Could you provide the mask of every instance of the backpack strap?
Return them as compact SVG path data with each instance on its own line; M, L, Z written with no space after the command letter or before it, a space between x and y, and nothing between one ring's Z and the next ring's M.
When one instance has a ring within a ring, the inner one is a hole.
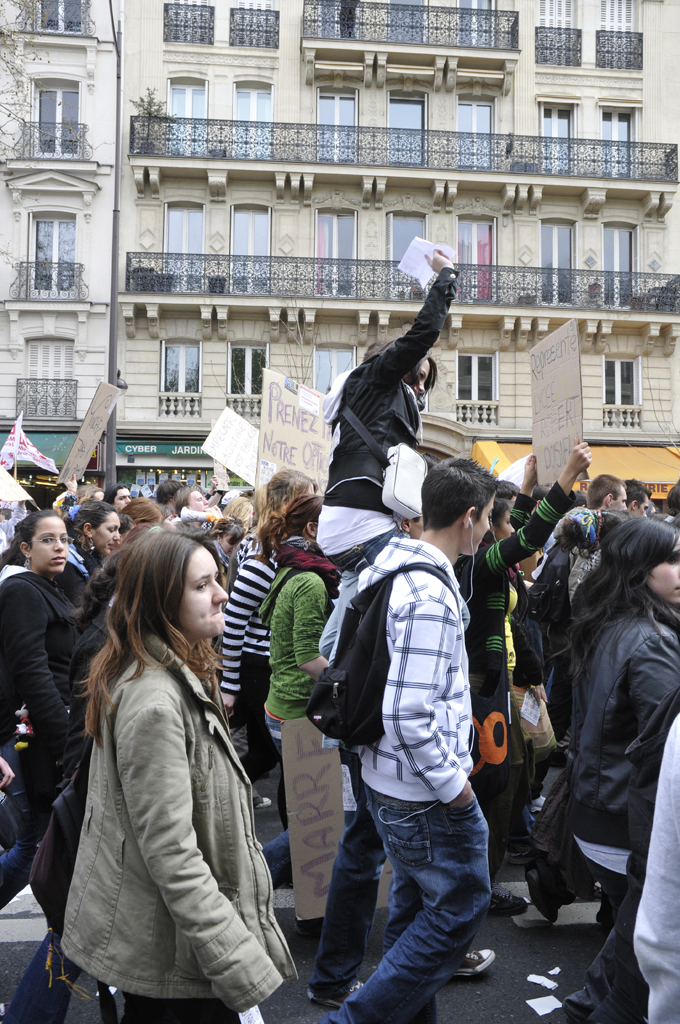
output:
M385 575L383 579L377 581L369 588L359 593L352 603L357 610L361 610L356 603L358 598L370 594L370 598L367 604L371 603L378 592L388 581L393 582L396 577L409 572L422 571L437 578L448 588L451 593L454 593L454 588L448 575L443 569L428 562L418 562L414 563L409 563Z
M370 433L368 429L363 423L349 407L345 406L341 411L340 415L345 418L364 442L373 456L374 456L384 470L391 464L386 454Z

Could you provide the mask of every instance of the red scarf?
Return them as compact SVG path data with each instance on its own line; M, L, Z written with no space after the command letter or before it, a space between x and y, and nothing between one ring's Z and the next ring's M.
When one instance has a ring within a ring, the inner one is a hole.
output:
M324 583L329 597L334 600L338 597L339 591L338 587L340 575L340 571L331 561L321 554L320 549L315 545L309 545L306 549L285 542L275 555L277 568L295 568L307 572L313 572L320 576Z

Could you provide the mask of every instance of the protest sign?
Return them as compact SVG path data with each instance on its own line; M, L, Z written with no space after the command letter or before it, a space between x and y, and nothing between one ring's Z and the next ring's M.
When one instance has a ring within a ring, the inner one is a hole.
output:
M295 381L271 370L264 370L261 421L258 454L258 486L264 484L277 472L283 469L300 470L315 481L320 492L324 492L327 484L332 432L331 426L324 423L322 412L323 395Z
M258 432L255 426L226 406L202 447L203 451L247 482L254 485L256 475L258 444Z
M572 319L550 334L532 348L530 354L533 423L532 428L532 447L537 459L538 482L542 485L549 484L557 479L573 447L574 438L583 439L582 426L582 396L580 350L577 321Z
M99 441L120 394L120 389L102 380L99 384L84 418L78 434L64 463L56 483L66 483L75 475L78 480L85 470ZM110 443L116 445L114 439Z
M226 492L229 488L229 478L226 466L214 459L213 475L217 477L217 491ZM214 429L217 423L217 420L211 418L211 429Z
M6 469L0 467L0 498L4 502L29 501L32 500L30 496L20 485Z

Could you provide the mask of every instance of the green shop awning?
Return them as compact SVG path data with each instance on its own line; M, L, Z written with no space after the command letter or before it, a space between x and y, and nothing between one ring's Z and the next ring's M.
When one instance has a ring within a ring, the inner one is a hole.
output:
M53 459L57 466L62 466L76 437L76 432L51 432L25 431L29 439L42 454L49 458ZM9 431L0 433L0 448L3 446L9 435ZM32 465L32 463L19 459L19 465Z
M138 456L148 455L181 456L200 456L207 457L202 449L202 442L159 442L140 440L123 441L117 440L116 449L118 454Z

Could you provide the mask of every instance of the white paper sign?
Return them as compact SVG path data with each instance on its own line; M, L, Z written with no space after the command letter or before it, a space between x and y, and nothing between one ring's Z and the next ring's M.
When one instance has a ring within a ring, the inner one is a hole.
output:
M425 256L432 258L435 249L439 250L452 260L454 259L454 251L451 246L433 243L416 236L410 244L397 268L410 276L416 278L424 289L432 277L434 272Z
M254 486L256 478L259 432L255 427L228 407L223 411L202 447L203 451L238 475L248 483Z
M521 709L521 717L535 727L539 723L541 708L540 701L531 689L528 689L525 694Z

